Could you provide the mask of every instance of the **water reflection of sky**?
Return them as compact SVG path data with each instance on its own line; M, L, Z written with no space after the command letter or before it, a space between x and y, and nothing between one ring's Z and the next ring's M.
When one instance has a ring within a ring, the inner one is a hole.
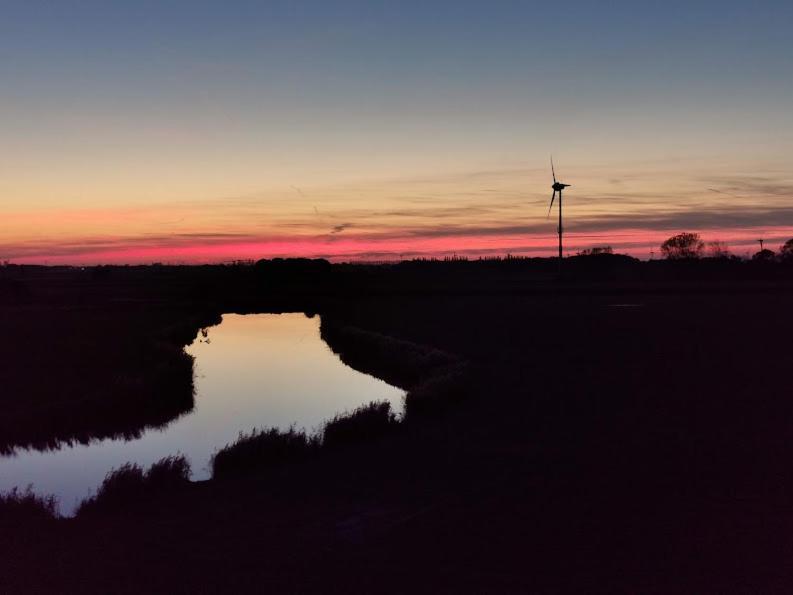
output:
M224 315L221 325L210 328L206 339L200 335L186 350L195 357L195 409L161 430L147 430L141 438L129 441L109 439L47 452L23 450L12 456L0 458L0 491L32 484L36 493L57 495L62 514L71 514L79 501L93 492L109 470L128 462L147 466L168 455L182 453L191 461L195 480L209 478L208 461L216 450L257 426L287 428L291 425L311 431L335 414L373 400L389 400L396 411L401 411L403 392L379 380L356 371L343 364L319 337L319 317L308 318L302 314L259 314L255 315Z

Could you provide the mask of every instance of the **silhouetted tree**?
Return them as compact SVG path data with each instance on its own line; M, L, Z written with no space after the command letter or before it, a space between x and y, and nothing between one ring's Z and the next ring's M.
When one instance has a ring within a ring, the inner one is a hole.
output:
M780 259L787 261L793 261L793 239L790 239L784 244L780 247L779 254Z
M603 254L613 254L613 248L610 246L604 246L600 247L596 247L585 249L577 253L578 256L595 256Z
M671 237L661 244L661 250L665 258L672 260L689 259L693 259L700 258L704 250L705 245L698 233L692 233L684 232Z
M708 243L708 254L711 258L722 259L728 259L731 255L728 245L724 242L716 240Z
M772 250L764 249L757 252L752 256L752 260L754 261L769 262L774 260L776 255Z

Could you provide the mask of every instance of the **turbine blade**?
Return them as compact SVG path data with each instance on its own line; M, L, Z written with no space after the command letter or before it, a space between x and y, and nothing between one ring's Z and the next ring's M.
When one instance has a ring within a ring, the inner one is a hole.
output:
M546 218L549 218L554 202L556 194L556 191L554 191L552 195L552 198L549 207L548 213Z
M555 175L554 167L553 162L552 156L551 155L550 162L551 160L552 174L554 182L555 184L557 181Z

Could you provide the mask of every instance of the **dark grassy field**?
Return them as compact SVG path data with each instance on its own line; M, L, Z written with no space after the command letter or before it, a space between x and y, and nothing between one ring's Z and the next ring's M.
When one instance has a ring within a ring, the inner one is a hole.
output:
M144 506L113 507L55 523L10 524L0 532L0 592L570 592L787 593L793 585L793 407L788 346L793 329L793 276L789 267L764 268L700 263L642 265L620 261L597 267L580 265L560 282L541 266L527 264L415 266L391 269L341 267L325 273L333 278L314 285L301 276L265 275L260 271L163 272L164 279L124 283L132 271L114 271L105 298L125 304L106 316L116 321L97 342L118 344L101 364L113 369L134 336L146 341L169 335L168 345L181 345L189 332L167 334L173 325L192 325L192 333L218 312L293 308L321 313L324 338L345 361L411 390L419 400L449 393L452 397L379 439L223 479L162 490ZM96 315L98 289L86 290L85 307L63 318L54 312L76 301L73 279L59 293L46 290L52 278L27 284L32 296L6 302L4 322L21 338L30 324L41 345L25 367L48 366L52 375L64 369L47 356L67 344L64 332L46 333L30 312L50 312L52 324L79 323ZM458 362L465 362L464 390L439 378ZM14 382L19 355L6 345L2 377ZM355 346L373 337L387 337L381 352ZM44 395L36 400L36 416L51 405ZM3 405L12 411L17 399L3 391ZM103 387L103 376L90 377L90 386Z

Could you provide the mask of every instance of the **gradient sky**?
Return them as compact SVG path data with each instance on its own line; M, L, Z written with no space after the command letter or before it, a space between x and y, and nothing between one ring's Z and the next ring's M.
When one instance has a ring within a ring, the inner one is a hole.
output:
M725 240L738 255L755 250L760 236L773 248L793 235L793 6L790 1L633 2L403 1L74 1L0 0L0 261L85 264L109 262L213 262L274 256L307 255L346 259L452 254L551 254L556 222L546 219L550 191L549 153L554 154L560 179L573 185L565 196L569 251L606 244L646 259L669 234L698 230L706 240Z

